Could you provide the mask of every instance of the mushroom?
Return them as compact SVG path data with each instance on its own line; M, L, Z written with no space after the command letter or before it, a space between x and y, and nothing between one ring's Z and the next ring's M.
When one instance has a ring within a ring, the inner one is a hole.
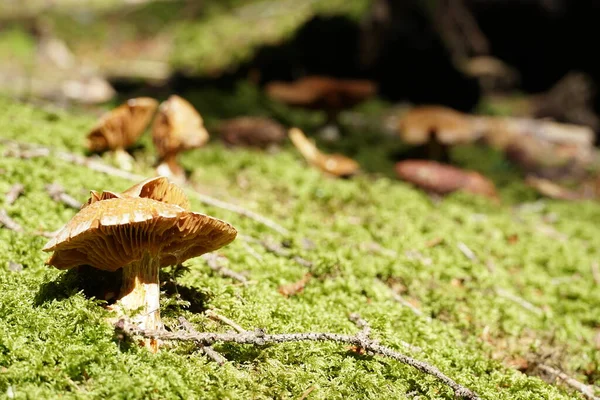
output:
M162 327L159 309L159 268L179 264L189 259L218 249L232 242L237 234L236 229L228 223L204 214L189 211L184 207L189 205L181 190L160 176L140 183L120 194L109 192L92 192L91 198L73 218L44 246L43 251L54 253L45 263L62 270L84 265L107 271L122 269L122 283L118 303L121 311L131 313L141 329L156 330ZM146 341L147 347L156 352L159 344L155 341Z
M266 85L265 89L268 96L292 106L298 106L315 109L323 109L327 112L328 118L328 122L333 122L341 110L352 107L357 104L375 95L377 91L377 86L374 82L367 80L361 80L339 79L323 76L308 76L291 83L287 82L273 81Z
M87 149L94 152L114 151L118 162L124 169L131 169L131 156L123 150L130 148L137 141L148 125L158 105L157 100L147 97L140 97L131 99L101 117L87 135Z
M398 124L398 128L401 139L406 143L412 145L428 145L428 154L430 158L440 161L449 161L448 147L451 145L474 142L479 138L480 134L476 126L468 115L462 113L447 107L439 106L421 106L408 110L400 120Z
M400 178L426 190L439 194L447 194L459 190L463 190L471 193L485 196L498 202L498 196L494 183L482 175L474 171L464 170L453 166L432 161L422 160L406 160L397 163L395 167L397 173Z
M177 163L177 156L180 152L201 147L209 140L209 135L204 126L202 117L188 101L177 95L171 95L165 102L161 103L158 113L153 124L152 137L158 156L159 165L157 168L158 174L168 176L180 182L185 182L185 174L183 168Z
M243 116L224 121L217 127L221 139L227 144L231 146L242 146L255 147L263 149L282 144L286 137L286 130L282 125L272 119L261 117Z
M341 154L325 154L319 151L313 142L308 139L300 129L294 127L289 130L289 136L292 142L303 156L311 165L315 166L324 172L331 175L339 177L348 177L357 173L360 167L357 162Z

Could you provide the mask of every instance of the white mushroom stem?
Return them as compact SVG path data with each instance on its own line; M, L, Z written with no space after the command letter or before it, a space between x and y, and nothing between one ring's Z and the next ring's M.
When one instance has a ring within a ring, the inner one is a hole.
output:
M133 319L141 329L154 330L158 330L162 328L162 323L160 317L160 303L159 260L146 252L140 260L123 267L122 282L120 297L120 304L124 311L136 312ZM156 340L146 340L147 347L154 352L158 350L158 345Z

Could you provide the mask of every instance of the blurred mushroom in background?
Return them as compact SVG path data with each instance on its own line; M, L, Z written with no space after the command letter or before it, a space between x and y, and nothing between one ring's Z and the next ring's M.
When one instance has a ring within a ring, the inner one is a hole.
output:
M196 109L188 101L177 95L172 95L161 104L157 115L153 123L152 136L158 157L157 171L159 175L167 176L179 183L184 183L186 179L185 172L178 162L177 157L179 153L204 146L209 141L209 135L204 126L203 119Z
M132 98L118 107L103 115L87 135L87 147L89 151L96 152L113 151L120 167L127 170L131 170L132 166L132 158L125 150L132 146L144 132L156 110L158 104L157 100L147 97Z
M268 96L285 104L292 106L323 110L327 113L327 124L335 124L340 111L354 106L375 95L378 89L375 82L368 80L339 79L325 76L307 76L292 82L273 81L267 84L265 90Z
M308 139L300 129L294 127L289 130L289 137L292 142L309 164L318 168L322 171L329 175L337 177L349 177L358 173L360 168L359 164L355 161L341 154L326 154L321 152L312 141Z
M215 130L219 134L222 141L230 146L234 146L253 147L261 149L268 149L268 148L281 145L286 140L286 129L279 123L269 118L263 117L243 116L227 120L221 121Z
M428 158L438 161L449 162L449 147L458 144L472 143L478 140L482 134L473 122L470 116L450 108L442 106L428 105L430 106L419 106L408 110L398 121L398 132L402 141L407 144L416 146L427 145Z

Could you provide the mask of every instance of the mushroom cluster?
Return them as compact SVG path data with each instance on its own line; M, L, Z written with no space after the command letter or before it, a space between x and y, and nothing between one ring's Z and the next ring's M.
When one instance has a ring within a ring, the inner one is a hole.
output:
M106 191L99 193L92 190L90 198L81 209L42 249L53 253L46 263L62 270L84 265L107 271L122 269L122 284L117 303L123 312L133 313L134 320L141 329L156 330L161 328L159 299L160 293L159 268L179 264L189 259L218 249L232 242L237 234L236 229L227 222L189 210L189 202L184 192L165 177L158 177L143 181L121 193ZM155 352L158 348L157 341L148 341L147 345Z

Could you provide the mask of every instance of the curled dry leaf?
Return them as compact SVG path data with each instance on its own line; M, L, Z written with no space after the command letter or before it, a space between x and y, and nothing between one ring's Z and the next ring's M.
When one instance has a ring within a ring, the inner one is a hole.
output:
M347 157L340 154L325 154L319 151L315 144L307 138L301 130L297 128L290 128L289 135L292 142L299 151L308 162L322 171L328 174L339 177L348 177L358 173L360 167L357 162Z
M366 80L359 80L339 79L322 76L308 76L293 82L285 82L275 81L266 85L266 91L269 96L288 105L336 111L351 107L376 94L377 90L377 86L374 82Z
M459 190L463 190L475 194L481 195L497 201L498 195L494 184L482 175L476 172L461 169L453 166L432 161L420 160L406 160L396 164L396 172L400 178L426 190L439 194L447 194Z
M180 206L189 204L180 189L161 177L144 181L120 194L109 192L92 192L91 198L71 220L44 246L43 251L54 252L46 263L60 269L68 269L84 265L107 271L123 270L118 306L130 312L141 311L135 318L141 329L157 330L162 327L159 310L159 268L179 264L186 260L215 250L228 244L235 239L238 231L228 223L206 215L193 212ZM158 350L158 342L150 340L146 343L152 351Z
M306 285L312 277L311 273L307 273L298 281L287 285L283 285L278 288L278 292L283 295L289 297L297 294L303 291Z
M142 134L148 125L158 105L157 100L147 97L141 97L128 100L126 103L103 115L87 135L87 147L90 151L99 152L110 150L126 149L132 146Z
M231 146L238 146L255 147L265 149L273 145L281 145L286 137L286 130L282 125L271 119L262 117L257 117L245 116L223 121L217 128L221 138L225 143Z
M161 166L158 170L164 175L168 175L178 179L185 179L183 170L177 162L177 156L180 152L197 148L204 146L209 139L209 135L204 126L203 120L201 116L198 112L188 101L177 95L171 95L165 102L161 103L158 113L153 123L152 136L154 145L156 149Z

